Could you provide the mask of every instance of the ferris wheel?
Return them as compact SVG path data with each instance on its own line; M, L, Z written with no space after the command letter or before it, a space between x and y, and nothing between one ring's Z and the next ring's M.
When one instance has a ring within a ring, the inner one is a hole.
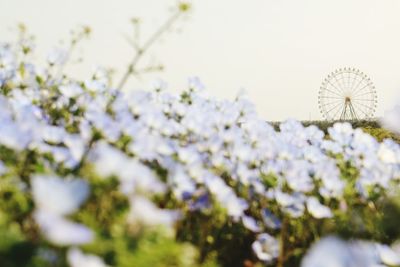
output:
M374 86L370 78L365 74L359 70L354 68L342 68L336 70L328 75L323 81L320 88L318 99L320 111L326 120L360 120L372 118L374 116L377 105L377 94Z

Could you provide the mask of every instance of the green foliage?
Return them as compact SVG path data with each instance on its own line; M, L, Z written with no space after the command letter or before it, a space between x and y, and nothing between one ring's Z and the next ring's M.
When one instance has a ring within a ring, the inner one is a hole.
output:
M382 141L385 139L391 139L397 142L398 143L400 143L400 136L399 136L394 133L390 132L390 131L380 127L366 126L365 125L362 129L367 133L374 137L379 141L381 142Z
M386 139L392 139L398 143L400 143L400 136L388 130L381 127L379 121L375 120L362 120L360 121L348 121L352 126L354 128L361 128L365 132L376 138L380 142ZM326 134L328 134L328 128L332 127L334 123L343 121L302 121L302 124L306 127L312 125L316 126ZM280 122L270 122L276 130L278 130Z

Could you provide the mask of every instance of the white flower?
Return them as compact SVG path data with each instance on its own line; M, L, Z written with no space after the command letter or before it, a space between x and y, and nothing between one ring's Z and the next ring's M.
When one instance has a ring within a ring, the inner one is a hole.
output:
M347 244L339 239L332 237L327 237L312 246L303 259L300 267L362 267L373 267L361 257L356 257L352 253Z
M238 198L232 191L232 193L227 195L227 197L220 203L226 207L228 215L232 217L237 218L243 215L245 210L248 209L249 205L245 199L241 198Z
M248 216L243 216L242 218L242 222L244 226L248 229L253 232L260 232L261 230L260 226L259 226L257 221L252 217Z
M61 93L65 96L69 98L74 98L83 93L83 90L78 84L74 83L70 83L72 84L62 85L59 88L59 89Z
M187 194L191 195L196 190L196 186L195 183L185 171L183 167L180 166L173 170L169 176L169 182L172 187L175 194L178 199L182 199L183 198L185 194Z
M258 235L257 240L253 242L252 247L254 253L255 253L259 260L269 263L271 262L279 256L279 243L275 238L270 235L266 233L265 233Z
M19 125L13 122L7 121L2 121L4 122L0 122L0 144L1 144L9 148L14 149L18 151L20 151L26 148L32 140L32 133L27 130L21 129L23 128Z
M328 207L321 204L316 197L309 197L307 200L307 209L310 214L315 218L318 219L327 218L331 218L333 215L331 211Z
M71 154L74 160L79 162L84 154L85 153L86 145L85 141L82 139L80 135L76 134L74 135L69 135L65 136L64 141L65 145L69 148Z
M305 209L304 205L305 197L303 194L299 193L295 193L291 195L286 193L281 192L280 190L276 190L274 195L277 202L282 208L285 212L289 214L292 218L297 218L303 215Z
M312 246L303 259L300 267L357 267L364 266L362 267L393 266L400 266L400 256L395 253L389 246L363 241L359 241L345 242L335 237L326 237L321 240Z
M50 213L60 215L66 215L74 213L84 201L85 201L89 194L89 187L86 181L78 179L63 179L53 176L36 175L32 179L32 192L34 201L36 205L37 209Z
M150 84L150 88L155 91L164 91L168 86L168 84L164 81L160 79L155 79L157 80L153 80Z
M380 160L385 163L391 164L395 164L399 162L399 155L386 144L384 143L381 143L377 152L377 155Z
M195 90L200 91L204 90L205 86L204 85L200 80L199 77L197 77L193 76L195 77L190 77L188 80L188 84L189 88Z
M139 222L145 225L153 226L160 225L171 226L180 218L180 214L178 211L161 209L155 206L155 204L146 198L140 196L136 196L131 198L130 202L131 208L130 212L128 216L128 222Z
M248 208L248 203L243 199L237 197L232 189L224 183L224 181L219 177L210 174L205 176L205 183L210 191L215 196L222 206L226 208L228 215L237 218L241 217L246 209Z
M59 126L45 125L41 127L42 134L42 138L46 141L52 143L61 143L64 139L66 136L66 132L64 128Z
M261 212L262 218L266 226L274 230L277 229L279 229L281 227L281 223L279 219L273 214L268 210L267 209L263 209Z
M15 60L15 57L10 48L11 47L4 46L0 44L0 86L1 86L7 81L11 79L15 75L16 71L16 66L17 64Z
M294 204L296 201L292 196L279 190L278 189L275 193L275 198L279 205L280 204L282 206L288 206Z
M389 266L400 266L400 254L397 254L393 249L386 245L382 245L378 244L376 246L377 251L382 262L383 263Z
M47 60L50 65L61 65L65 64L68 58L68 53L66 50L58 48L54 48L48 53L47 58Z
M75 223L64 218L62 216L45 211L38 210L34 213L34 217L39 226L41 231L44 235L51 243L62 246L75 245L79 245L86 244L92 242L94 235L90 229L85 226L81 224Z
M152 170L135 159L127 157L126 155L117 149L103 142L96 143L96 145L91 155L92 160L95 164L97 173L104 177L108 177L113 175L117 176L120 181L120 189L124 194L129 195L137 191L160 193L165 192L165 185L160 181Z
M284 174L288 184L290 188L297 192L310 192L314 187L313 181L312 180L309 174L309 171L311 168L309 163L305 161L292 161L289 165L284 171Z
M68 250L67 255L67 259L70 266L71 267L105 267L107 266L100 257L94 255L86 254L82 253L82 251L76 248L72 248Z
M353 137L354 131L350 123L335 123L333 127L329 128L328 131L330 138L336 142L340 145L344 146L349 145Z
M85 88L91 92L100 92L105 91L107 87L106 88L106 83L104 83L104 81L92 79L91 80L87 80L84 82Z

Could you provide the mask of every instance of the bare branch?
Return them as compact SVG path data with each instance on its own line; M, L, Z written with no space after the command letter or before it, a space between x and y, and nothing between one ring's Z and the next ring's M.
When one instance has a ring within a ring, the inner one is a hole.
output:
M137 73L136 68L137 65L140 60L143 56L149 49L163 34L164 33L169 30L172 26L180 17L183 13L183 12L180 8L179 10L175 12L172 16L168 18L164 24L156 31L154 32L144 44L144 45L138 48L136 53L131 62L128 66L117 87L117 89L122 89L131 75Z

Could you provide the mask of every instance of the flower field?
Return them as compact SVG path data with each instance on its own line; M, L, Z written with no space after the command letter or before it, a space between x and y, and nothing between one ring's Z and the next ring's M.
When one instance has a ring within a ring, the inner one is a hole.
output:
M230 101L214 98L195 77L189 80L188 89L179 94L170 93L161 82L146 90L124 91L111 88L108 73L99 67L86 81L75 80L63 72L63 65L68 56L64 50L53 50L42 65L33 58L34 46L30 39L0 45L0 266L62 266L81 267L122 266L361 266L400 266L400 249L396 242L400 235L400 197L399 193L400 169L400 145L391 139L377 138L348 123L336 123L324 132L314 125L306 126L295 120L286 120L276 129L257 113L251 101L243 94ZM397 117L393 115L385 122L395 131ZM327 260L333 265L318 265Z

